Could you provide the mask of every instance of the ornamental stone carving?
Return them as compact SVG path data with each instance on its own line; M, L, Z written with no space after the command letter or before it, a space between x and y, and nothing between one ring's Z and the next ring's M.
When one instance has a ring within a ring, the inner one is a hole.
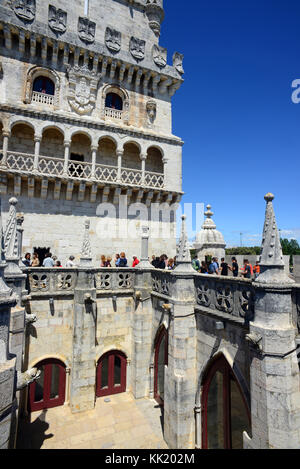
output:
M121 47L121 34L120 32L109 27L106 28L105 37L105 42L108 49L114 53L116 53L120 51Z
M81 40L87 43L92 43L95 41L95 37L96 23L95 23L91 21L87 18L79 17L78 24L78 33Z
M36 0L14 0L12 4L12 7L16 15L21 19L25 21L32 21L35 19L36 9Z
M147 0L146 3L146 14L148 18L150 28L152 29L156 36L160 35L161 24L164 18L163 0Z
M130 48L131 55L137 60L139 61L144 59L145 53L145 46L146 42L143 40L133 37L131 37L130 44L129 48Z
M181 76L183 73L184 75L183 62L184 55L177 52L175 52L173 56L173 66Z
M16 207L18 200L13 196L9 201L10 206L7 223L4 232L4 243L6 255L6 258L18 258L18 247L17 224L17 220Z
M167 49L157 45L154 45L152 49L152 57L154 62L158 67L163 68L166 66L167 62Z
M82 66L76 66L72 68L70 67L68 71L69 81L69 89L67 97L70 105L73 110L79 114L82 115L91 113L95 106L97 89L98 85L101 75L97 74L96 72L90 71L86 65Z
M148 118L148 122L149 124L153 124L155 120L156 117L157 107L155 100L151 99L147 102L146 107L146 109Z
M48 22L50 28L56 33L62 34L66 31L67 19L67 12L64 11L60 9L57 9L55 6L49 5Z

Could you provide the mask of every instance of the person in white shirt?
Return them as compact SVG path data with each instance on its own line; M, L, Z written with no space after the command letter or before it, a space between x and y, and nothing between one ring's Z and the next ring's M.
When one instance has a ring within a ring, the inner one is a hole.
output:
M54 267L54 260L52 258L50 253L47 253L45 258L43 262L43 267Z
M70 256L68 262L67 260L66 267L68 268L72 267L76 267L76 264L74 262L75 257L74 256Z

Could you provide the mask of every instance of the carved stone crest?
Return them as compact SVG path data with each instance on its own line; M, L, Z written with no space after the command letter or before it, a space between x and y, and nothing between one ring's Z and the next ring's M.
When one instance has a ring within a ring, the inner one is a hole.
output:
M99 81L101 76L95 72L89 70L86 65L82 67L76 66L72 68L69 68L68 74L69 76L69 83L68 100L71 107L74 111L81 115L88 114L94 109L96 100L96 95Z
M133 37L131 37L130 44L129 48L132 55L136 60L143 60L145 55L145 46L146 42L143 40Z
M60 9L57 9L55 6L49 5L48 23L50 28L55 32L58 33L62 34L66 31L67 17L67 12L64 11Z
M95 23L91 21L87 18L79 17L78 24L78 33L81 40L88 43L93 43L95 39L95 37L96 23Z
M155 100L151 99L147 102L146 107L146 108L148 119L148 123L152 125L156 117L156 112L157 108Z
M20 18L25 21L32 21L35 19L36 9L36 0L14 0L12 4L12 7L16 15Z
M163 68L166 66L167 62L167 49L157 45L154 45L152 49L152 54L153 60L158 67Z
M183 62L184 55L177 52L175 52L173 56L173 66L181 76L183 73L184 75Z
M105 42L108 49L115 53L119 52L121 48L121 34L120 32L115 30L108 27L106 28L105 37Z

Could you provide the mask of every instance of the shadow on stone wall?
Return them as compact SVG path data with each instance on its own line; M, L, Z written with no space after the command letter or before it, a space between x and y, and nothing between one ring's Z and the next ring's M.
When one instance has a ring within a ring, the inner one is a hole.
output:
M46 421L46 416L47 410L43 410L38 416L32 423L28 422L26 418L21 418L19 422L18 435L16 449L40 449L42 446L44 441L55 436L51 433L46 435L49 425Z

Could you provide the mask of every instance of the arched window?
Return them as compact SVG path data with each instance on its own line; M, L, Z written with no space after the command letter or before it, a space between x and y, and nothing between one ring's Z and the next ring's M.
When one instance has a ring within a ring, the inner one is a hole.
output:
M202 398L202 407L203 411L202 416L202 427L203 431L202 436L202 449L243 449L243 431L247 431L250 436L250 413L242 392L230 366L223 355L218 360L214 361L205 376L204 380Z
M43 76L39 76L34 80L33 85L33 91L36 92L54 96L55 92L55 85L53 81L47 77Z
M126 356L122 352L118 351L110 351L101 357L99 361L97 366L96 377L96 396L100 397L126 392L126 371L127 363Z
M167 330L163 327L158 333L155 343L155 351L154 374L154 396L158 403L163 404L164 400L164 379L165 367L168 363L168 334Z
M39 362L36 366L41 372L40 377L34 382L29 385L29 411L36 411L63 405L65 401L66 368L63 362L53 358L52 358Z
M123 101L121 97L115 93L108 93L106 96L105 103L105 107L108 108L115 109L121 111L123 110Z

